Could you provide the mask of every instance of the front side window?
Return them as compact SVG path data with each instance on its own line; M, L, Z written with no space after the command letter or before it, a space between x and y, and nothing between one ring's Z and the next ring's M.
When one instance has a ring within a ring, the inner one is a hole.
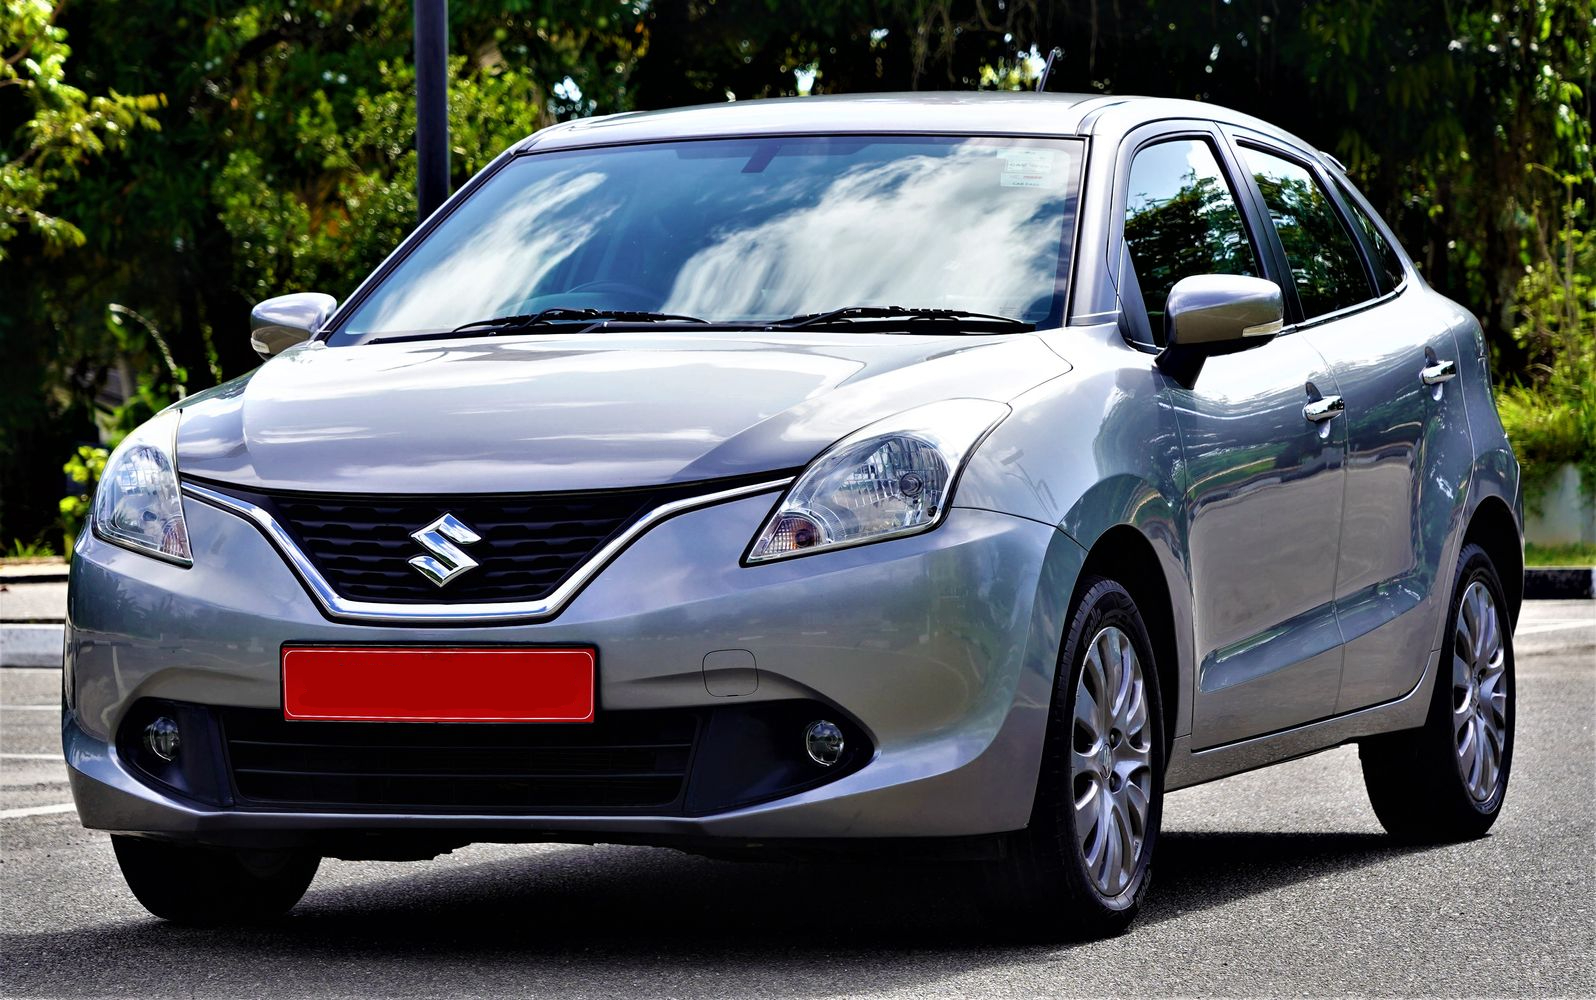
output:
M1258 275L1259 269L1240 211L1208 141L1192 138L1161 142L1137 152L1130 172L1124 234L1154 337L1164 329L1165 303L1174 284L1185 277L1203 274Z
M1306 167L1292 161L1243 145L1240 153L1258 185L1284 249L1305 320L1361 303L1374 296L1353 236L1337 214L1327 193Z
M1039 324L1059 318L1080 172L1080 146L1076 140L991 137L814 136L668 142L522 155L490 178L397 266L351 315L331 343L451 329L467 322L557 308L664 312L735 325L856 306L954 309L994 314Z

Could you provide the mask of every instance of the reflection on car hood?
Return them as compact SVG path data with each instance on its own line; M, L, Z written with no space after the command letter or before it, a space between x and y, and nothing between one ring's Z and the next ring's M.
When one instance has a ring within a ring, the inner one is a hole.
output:
M531 492L640 486L740 476L802 467L833 441L877 419L940 398L968 397L1006 400L1069 369L1037 336L916 336L852 333L757 334L605 333L291 349L248 375L186 400L177 451L182 475L274 489L353 493L446 493Z

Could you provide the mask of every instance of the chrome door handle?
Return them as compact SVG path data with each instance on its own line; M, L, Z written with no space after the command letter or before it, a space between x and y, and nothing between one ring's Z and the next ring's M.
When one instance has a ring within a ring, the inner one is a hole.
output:
M1342 397L1338 395L1331 395L1307 403L1303 408L1303 415L1309 422L1320 423L1330 420L1338 416L1344 411L1345 407Z
M1421 379L1424 385L1429 386L1437 385L1449 381L1457 375L1457 367L1455 361L1447 360L1424 367L1421 371Z

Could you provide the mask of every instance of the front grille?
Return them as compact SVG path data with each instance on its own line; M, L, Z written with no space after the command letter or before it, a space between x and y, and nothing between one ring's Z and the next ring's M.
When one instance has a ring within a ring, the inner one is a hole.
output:
M309 807L358 810L366 808L527 813L632 812L679 813L685 782L700 727L699 713L692 710L661 710L606 713L593 724L412 724L332 722L286 722L276 710L223 709L220 713L229 769L241 805L278 808Z
M546 598L604 545L660 505L772 478L764 475L755 479L725 480L655 488L558 493L436 496L264 493L209 482L204 485L264 508L287 532L337 593L346 599L382 603L488 603L531 602ZM451 513L481 537L462 549L478 564L439 588L408 562L427 553L410 535Z

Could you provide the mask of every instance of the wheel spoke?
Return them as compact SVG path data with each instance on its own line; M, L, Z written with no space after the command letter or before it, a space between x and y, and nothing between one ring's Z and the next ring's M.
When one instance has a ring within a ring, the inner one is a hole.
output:
M1101 884L1109 892L1113 894L1119 871L1123 863L1123 843L1119 827L1120 823L1117 808L1111 795L1104 798L1104 811L1102 823L1105 831Z
M1470 592L1473 596L1472 634L1474 639L1473 657L1476 664L1480 662L1483 657L1486 631L1488 626L1485 620L1486 612L1483 588L1471 588Z
M1481 654L1479 666L1485 668L1493 664L1497 655L1501 650L1501 639L1499 621L1493 606L1487 603L1483 607L1482 637Z
M1472 664L1476 657L1476 645L1477 625L1475 617L1476 611L1472 591L1468 591L1460 603L1456 636L1456 646L1467 664Z
M1480 791L1488 794L1495 789L1500 767L1500 750L1497 744L1496 735L1483 717L1480 721L1482 736L1480 741L1483 750L1482 759L1482 781Z
M1460 656L1453 654L1453 694L1454 728L1459 727L1471 708L1471 669L1468 663Z
M1124 719L1133 709L1132 700L1140 695L1140 674L1133 647L1128 637L1120 633L1118 637L1120 648L1120 668L1119 673L1120 683L1115 702L1117 719Z
M1150 777L1145 772L1135 781L1128 780L1123 786L1123 797L1127 815L1130 820L1134 838L1138 843L1145 835L1147 817L1150 805L1150 796L1147 788L1142 787L1141 781L1147 781L1150 785Z
M1077 703L1083 691L1090 697L1093 708L1093 730L1100 738L1106 734L1108 715L1109 690L1100 643L1094 641L1088 650L1083 667L1081 682L1078 686Z
M1116 713L1121 697L1121 687L1123 672L1122 657L1119 642L1120 633L1115 628L1102 632L1098 639L1104 674L1103 705L1106 711L1106 717L1111 720Z
M1073 797L1078 829L1082 829L1082 821L1094 819L1101 808L1101 800L1104 794L1103 786L1091 775L1079 780ZM1084 832L1090 832L1088 827Z
M1108 843L1110 838L1109 803L1107 794L1098 794L1092 814L1093 824L1083 841L1084 856L1088 869L1093 875L1094 879L1101 883Z
M1145 684L1138 678L1129 685L1129 689L1126 696L1115 715L1115 724L1128 738L1130 734L1138 733L1145 728L1146 716Z
M1077 692L1075 704L1074 720L1076 740L1074 746L1077 753L1088 755L1094 754L1106 736L1102 722L1103 713L1097 697L1083 686Z
M1468 776L1467 769L1463 762L1467 760L1472 752L1472 745L1475 735L1474 718L1472 714L1464 714L1460 719L1458 726L1458 732L1457 753L1460 763L1461 772L1466 780Z
M1472 722L1473 734L1472 759L1469 780L1472 792L1479 798L1479 790L1485 786L1485 778L1484 774L1486 763L1485 746L1486 740L1483 726L1477 716Z
M1486 717L1493 730L1497 735L1500 742L1506 731L1506 693L1498 689L1493 691L1488 699L1481 701L1488 713Z

